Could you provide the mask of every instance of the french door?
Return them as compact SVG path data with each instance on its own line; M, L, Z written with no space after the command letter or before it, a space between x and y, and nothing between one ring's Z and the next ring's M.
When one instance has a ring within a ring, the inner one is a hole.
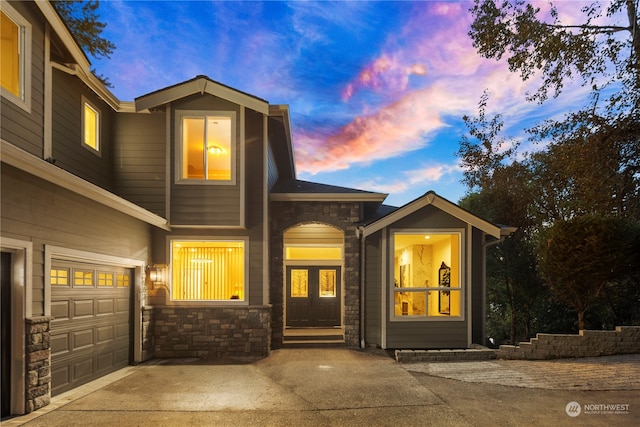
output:
M286 326L293 327L329 327L340 326L341 298L340 284L341 268L336 266L286 266Z

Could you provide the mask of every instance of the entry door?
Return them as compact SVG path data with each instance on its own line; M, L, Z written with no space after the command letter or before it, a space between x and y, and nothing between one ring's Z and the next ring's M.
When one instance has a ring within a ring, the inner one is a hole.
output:
M341 325L340 316L341 298L340 287L341 268L334 266L288 266L286 270L286 281L287 291L286 306L287 326L298 327L332 327Z

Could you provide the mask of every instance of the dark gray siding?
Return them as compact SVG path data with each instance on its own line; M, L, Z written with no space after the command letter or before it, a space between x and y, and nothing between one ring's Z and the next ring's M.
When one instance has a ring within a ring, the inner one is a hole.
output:
M450 321L446 322L430 321L423 321L421 322L387 322L387 348L394 349L435 349L437 348L444 349L467 348L467 329L465 321Z
M33 242L33 316L40 316L44 314L44 245L46 244L120 257L138 259L150 264L149 251L151 240L151 226L114 210L7 165L2 163L1 189L2 193L1 230L2 236Z
M265 250L264 233L264 204L267 203L264 178L265 174L264 165L265 150L263 124L263 115L252 110L247 109L245 113L246 117L245 135L246 139L246 175L243 179L246 183L246 225L250 240L249 251L249 273L250 279L249 300L250 304L263 305L264 283L264 261L263 254Z
M239 151L236 156L236 185L175 184L176 170L176 131L175 126L176 112L180 110L235 111L237 119L236 126L237 150L243 149L240 142L241 131L240 105L206 94L204 95L194 95L172 105L171 134L172 141L171 148L171 191L170 224L176 225L236 226L240 224L240 211L241 195L240 186L243 179L240 168L241 158Z
M466 348L468 339L468 324L470 320L465 299L462 307L464 320L455 320L441 321L437 320L419 321L391 321L389 315L386 316L386 348L413 348L417 349L440 348ZM467 223L442 211L436 207L429 205L399 220L388 227L389 230L400 229L467 229ZM392 270L391 261L387 255L387 259L379 260L387 264L387 272ZM470 283L466 282L464 291L465 298L469 298ZM463 258L467 256L466 242L462 241ZM391 253L391 239L387 239L387 254ZM389 284L385 284L385 292L389 295ZM388 313L389 307L386 307L384 311ZM467 240L470 237L465 235Z
M368 236L366 240L365 255L365 323L366 327L365 332L366 335L365 340L368 346L375 346L381 344L382 307L381 296L382 261L381 244L381 232L378 232L371 236Z
M486 303L485 296L486 292L484 278L485 253L484 246L484 233L473 227L472 238L472 249L473 253L471 278L472 318L472 342L477 344L486 345L486 332L484 327L486 319Z
M467 223L442 211L436 207L429 205L403 218L389 227L393 229L400 228L461 228L466 229Z
M44 20L34 3L29 2L10 2L11 6L27 20L32 24L31 69L31 108L30 113L0 96L0 109L2 117L0 121L0 132L1 138L32 154L42 158L43 154L44 76L44 34L43 30L45 25Z
M53 130L52 156L56 161L56 165L88 181L108 190L112 189L110 166L112 152L112 131L114 111L96 96L93 92L76 77L55 69L53 69L53 110L52 114ZM83 96L100 111L100 133L99 137L100 145L100 155L82 145L82 116L83 112L82 101Z
M268 190L270 190L274 187L278 180L279 176L276 163L273 152L269 144L268 155Z
M166 147L166 115L163 111L149 114L119 113L114 121L114 146L113 172L116 191L119 195L160 216L166 217L166 164L167 160Z

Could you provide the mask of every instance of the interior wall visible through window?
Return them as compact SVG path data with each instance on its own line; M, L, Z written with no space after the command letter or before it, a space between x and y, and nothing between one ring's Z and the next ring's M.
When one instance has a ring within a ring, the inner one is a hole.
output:
M31 104L30 94L31 90L31 24L26 20L7 2L2 2L2 9L0 13L0 91L3 97L26 111L30 112Z
M235 112L214 112L208 113L184 112L180 115L181 143L180 154L181 158L179 175L182 180L196 180L233 183L234 179L235 144Z
M460 317L462 310L462 295L461 268L462 264L461 233L456 232L450 233L424 231L419 232L397 232L393 234L393 318L443 318Z
M171 269L172 273L171 288L171 296L172 300L195 301L242 301L246 300L245 289L245 241L232 240L228 241L171 241Z

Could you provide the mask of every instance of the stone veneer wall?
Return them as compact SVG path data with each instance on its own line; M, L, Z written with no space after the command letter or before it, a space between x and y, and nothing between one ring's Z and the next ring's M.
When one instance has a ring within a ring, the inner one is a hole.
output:
M170 358L193 357L203 359L212 359L228 357L235 358L266 358L270 352L271 321L270 316L272 306L209 307L202 306L153 306L153 333L154 358Z
M344 257L343 274L344 278L343 289L344 306L343 319L346 346L357 347L359 344L359 311L360 291L359 248L360 242L356 235L357 224L360 220L361 203L325 202L297 202L271 202L270 209L270 251L271 255L270 276L270 301L273 306L272 316L273 328L272 344L273 348L282 348L283 336L284 312L283 295L284 283L283 262L283 237L286 230L297 225L313 223L321 223L336 227L344 231Z
M153 320L153 307L145 306L142 309L142 362L150 359L154 357Z
M50 327L51 317L40 317L38 318L26 319L26 347L25 351L26 363L25 412L29 413L34 411L49 404L51 397L50 393L51 383L51 368Z
M527 359L534 360L564 358L592 357L640 353L640 327L622 326L613 331L605 331L583 330L577 335L539 334L528 342L521 342L519 346L501 345L497 353L499 359Z

